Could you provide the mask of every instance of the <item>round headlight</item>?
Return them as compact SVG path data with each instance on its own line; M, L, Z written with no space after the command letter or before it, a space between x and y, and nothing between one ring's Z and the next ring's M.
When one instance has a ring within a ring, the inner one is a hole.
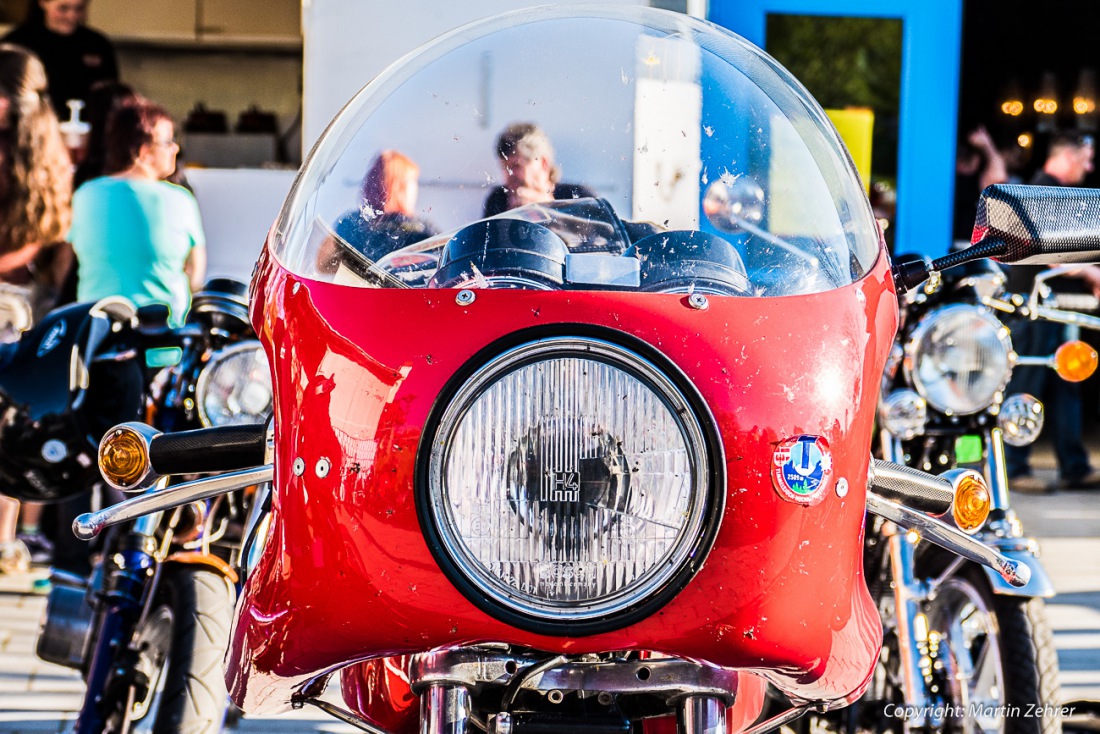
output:
M231 346L213 353L199 376L196 385L196 400L201 422L207 427L264 422L272 410L272 388L268 360L261 346L256 342L249 341Z
M708 457L706 432L691 402L665 373L636 353L604 341L585 338L551 338L517 347L488 362L460 387L443 412L431 445L426 508L441 551L442 565L471 600L517 626L553 633L589 628L593 631L619 627L667 602L699 567L716 528L723 502L710 473L722 465Z
M972 414L985 409L998 400L1009 379L1015 359L1008 329L990 313L980 308L958 303L935 310L926 315L916 327L906 349L905 365L907 376L920 395L934 408L948 414Z

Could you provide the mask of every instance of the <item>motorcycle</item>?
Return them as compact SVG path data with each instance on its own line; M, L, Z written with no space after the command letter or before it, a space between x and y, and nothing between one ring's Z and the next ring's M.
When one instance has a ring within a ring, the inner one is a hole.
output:
M870 689L883 660L881 613L864 568L864 522L868 511L1022 587L1030 568L971 536L989 516L990 492L978 471L934 475L870 457L878 389L898 324L897 292L917 287L931 272L982 257L1037 263L1096 259L1095 242L1068 245L1063 231L1016 232L1013 211L1044 206L1027 188L987 190L978 245L948 259L892 267L857 174L825 113L775 60L731 33L701 21L653 9L573 7L519 11L455 31L382 73L345 107L313 150L270 234L252 282L251 319L270 360L275 395L271 462L257 467L216 428L195 432L187 446L136 423L115 427L100 446L101 467L109 477L205 471L212 451L239 470L166 488L133 480L134 498L76 520L77 535L90 539L108 527L271 478L271 502L244 534L255 537L225 659L229 694L245 711L270 714L311 705L367 732L668 731L757 733L785 726L810 712L842 712ZM591 171L631 185L583 181L608 197L536 202L484 220L473 215L485 185L457 184L447 165L478 171L487 114L550 119ZM432 210L451 230L372 259L333 226L349 212L370 219L355 183L376 151L396 146L436 155L438 173L425 166ZM320 698L332 676L339 675L344 707ZM264 447L258 431L248 452Z
M1100 319L1069 311L1047 289L1046 282L1073 269L1068 265L1039 274L1029 295L1007 293L1005 273L992 262L979 261L932 278L902 297L903 320L883 377L880 410L880 456L889 461L926 471L968 467L981 472L991 490L991 520L973 536L1003 554L1028 564L1033 576L1023 588L1005 583L999 575L920 543L881 518L868 518L866 567L876 584L887 641L895 660L890 676L883 674L868 698L880 703L893 697L915 713L908 725L942 727L949 716L932 714L974 703L988 715L976 718L976 725L987 731L1060 731L1059 716L1009 717L1013 710L1059 710L1058 661L1043 599L1054 596L1054 588L1040 561L1037 541L1027 536L1011 505L1004 444L1023 446L1034 442L1043 426L1043 406L1033 395L1005 393L1014 367L1028 365L1053 369L1062 379L1081 381L1096 371L1097 355L1084 341L1065 342L1054 355L1017 355L1004 316L1097 326ZM943 659L954 680L922 674L920 669Z
M185 438L188 430L202 426L230 426L263 419L270 411L271 394L266 359L247 319L247 286L233 280L216 278L196 293L185 325L169 327L167 307L156 305L135 309L122 298L55 311L18 346L18 355L0 374L3 399L28 413L5 427L5 464L23 467L22 482L6 471L4 491L32 500L59 500L79 491L89 493L99 480L95 453L101 436L118 420L150 419L160 429ZM255 489L145 517L113 530L96 550L90 576L52 569L51 587L36 646L40 659L81 671L86 683L85 697L74 728L76 732L219 731L229 702L219 664L227 641L236 589L242 529ZM103 495L118 494L118 483L109 483L113 489L99 488ZM35 473L34 461L51 471ZM29 382L38 392L21 390Z

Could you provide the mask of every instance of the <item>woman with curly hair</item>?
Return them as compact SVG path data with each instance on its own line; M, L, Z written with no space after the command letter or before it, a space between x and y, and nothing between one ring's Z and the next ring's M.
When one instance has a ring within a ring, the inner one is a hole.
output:
M39 310L50 305L48 297L71 262L71 252L64 241L71 219L71 162L46 91L46 77L42 65L34 55L17 46L0 43L0 281L30 287Z
M18 46L0 43L0 281L5 287L25 292L35 316L42 315L52 304L52 298L71 265L71 251L64 241L71 220L71 162L47 93L46 75L42 64L33 54ZM0 572L16 572L27 568L29 556L25 545L15 537L18 503L0 496Z

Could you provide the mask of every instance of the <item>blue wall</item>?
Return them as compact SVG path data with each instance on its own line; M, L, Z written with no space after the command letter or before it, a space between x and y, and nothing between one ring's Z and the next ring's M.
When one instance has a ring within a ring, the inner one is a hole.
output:
M947 253L951 240L962 13L961 0L710 0L710 20L731 30L766 49L765 27L767 14L819 15L898 18L903 22L903 53L899 119L898 198L895 237L896 252L916 252L937 256Z

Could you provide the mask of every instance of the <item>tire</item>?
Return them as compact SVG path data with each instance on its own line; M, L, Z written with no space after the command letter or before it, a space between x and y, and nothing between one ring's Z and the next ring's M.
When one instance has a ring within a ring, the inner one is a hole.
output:
M1008 701L1034 702L1036 706L1058 707L1061 702L1058 661L1052 633L1046 616L1045 603L1041 598L1032 599L1007 597L994 597L994 605L999 623L1008 674L1008 691L1013 694ZM1047 715L1029 718L1013 717L1005 730L1011 734L1059 734L1062 730L1061 716Z
M949 729L968 733L998 731L1008 734L1059 734L1062 729L1061 718L1051 713L1060 705L1057 656L1042 599L994 595L981 569L971 567L945 581L927 606L928 628L938 633L943 643L939 657L944 667L945 702L954 707L964 707L968 715L949 721ZM972 716L974 703L983 711L1000 713Z
M161 580L157 602L152 609L146 625L136 633L147 651L138 666L145 666L151 689L143 701L131 706L135 716L123 727L123 716L115 715L109 730L123 734L147 732L154 734L215 734L221 732L229 702L222 669L222 661L228 641L236 590L225 577L202 566L167 565Z

